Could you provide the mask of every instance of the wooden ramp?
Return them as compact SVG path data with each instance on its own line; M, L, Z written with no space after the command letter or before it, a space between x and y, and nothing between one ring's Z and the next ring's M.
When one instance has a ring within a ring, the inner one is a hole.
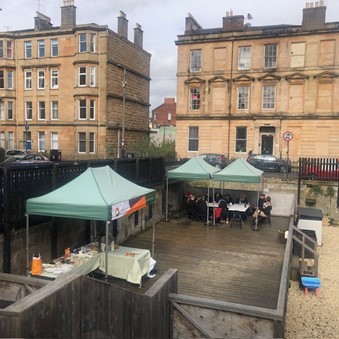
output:
M260 231L252 231L249 222L245 222L243 229L235 226L231 228L229 224L220 224L216 226L206 226L202 223L193 222L186 226L175 220L171 222L162 222L156 225L155 256L157 273L154 279L144 279L142 289L118 279L110 278L110 282L117 284L122 287L135 289L136 293L143 293L163 274L170 268L178 269L179 274L178 283L178 293L193 296L248 305L275 309L277 304L285 245L278 241L278 230L288 230L289 218L271 217L272 227L266 224ZM131 247L152 249L152 228L126 241L123 245Z

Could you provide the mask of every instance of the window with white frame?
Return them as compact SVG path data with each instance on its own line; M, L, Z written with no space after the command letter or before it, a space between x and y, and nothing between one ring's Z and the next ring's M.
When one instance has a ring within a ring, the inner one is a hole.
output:
M277 46L276 44L272 44L270 45L265 45L264 50L264 68L267 69L276 68L277 66Z
M78 119L81 120L85 120L86 118L87 105L86 104L86 99L81 99L79 100L78 101Z
M0 40L0 58L5 58L12 59L13 57L13 41L9 40Z
M0 132L0 147L4 148L5 150L6 148L6 141L5 132Z
M32 120L32 116L33 110L32 102L30 101L26 101L25 104L25 120Z
M263 87L262 106L263 109L275 109L276 91L276 86L268 85L264 85Z
M45 71L41 69L37 71L38 75L38 89L44 89L45 87Z
M51 132L51 138L50 136L51 142L51 149L55 149L53 150L59 149L58 140L58 132Z
M10 131L9 130L7 134L8 136L8 149L14 149L14 132Z
M44 58L45 56L45 40L38 40L38 57L40 58Z
M86 153L86 133L84 132L79 132L78 135L78 153Z
M4 109L5 105L4 101L0 101L0 120L4 120L5 116L4 115L5 107Z
M199 110L200 108L200 89L198 88L191 88L190 91L190 110Z
M59 54L59 50L58 39L51 39L51 56L53 57L57 57Z
M32 89L32 72L31 70L27 70L24 72L25 84L25 90L29 90Z
M12 101L8 101L7 104L7 119L9 120L13 120L14 116L14 102Z
M45 143L45 132L38 132L38 151L44 151L46 150Z
M13 71L7 71L7 89L12 89L14 88L14 84L13 79L14 79L13 75Z
M39 101L38 104L38 120L45 120L46 118L46 108L45 101Z
M199 147L199 127L189 127L188 144L188 151L198 151Z
M190 50L190 71L193 72L200 72L201 70L201 56L202 52L201 49Z
M6 49L7 57L8 59L12 59L13 57L13 41L7 41L6 43L7 51Z
M237 109L239 110L243 110L248 109L249 95L249 87L247 86L239 86L237 89Z
M89 114L90 120L94 120L95 118L95 100L92 99L88 102L90 102L90 108L89 106L90 112Z
M51 88L54 89L58 89L59 85L59 71L56 69L52 69L51 72Z
M246 153L247 149L247 127L236 127L236 145L235 143L236 148L235 151L239 153Z
M32 58L32 42L30 41L25 41L24 44L25 58L27 59Z
M79 36L79 52L82 53L86 52L87 50L87 34L85 33L80 33Z
M241 70L249 70L251 65L251 47L249 46L241 46L243 47L239 47L238 53L238 69Z
M96 67L92 66L91 65L89 69L90 71L90 84L89 82L90 87L95 87L95 83L96 75L95 77L96 71Z
M59 108L58 101L52 101L51 104L51 120L58 120L58 114Z
M4 70L0 70L0 88L3 89L5 88L5 72Z
M82 66L78 68L78 85L81 86L86 86L86 67L84 66Z
M91 53L95 53L96 49L96 34L94 33L90 33L90 51Z
M89 134L89 153L95 153L95 133L91 132Z

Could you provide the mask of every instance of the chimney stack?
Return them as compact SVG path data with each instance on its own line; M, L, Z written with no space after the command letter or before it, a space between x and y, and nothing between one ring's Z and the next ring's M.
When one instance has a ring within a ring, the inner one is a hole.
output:
M128 21L126 18L126 14L122 11L120 11L120 15L118 18L118 34L122 36L124 38L128 39Z
M139 47L142 48L143 48L143 32L141 28L141 25L137 23L135 28L134 29L134 44Z
M223 17L223 30L228 31L238 31L243 30L244 26L244 16L242 15L233 15L233 11L231 10L226 12L226 17Z
M35 22L35 30L38 31L51 29L53 25L51 23L51 19L47 16L37 11L36 13Z
M302 30L315 30L325 28L326 12L326 6L324 5L324 1L318 1L314 3L312 2L306 3L306 5L303 11Z
M76 25L76 8L74 5L74 0L63 0L64 7L61 7L61 28L67 28L65 29L74 28Z

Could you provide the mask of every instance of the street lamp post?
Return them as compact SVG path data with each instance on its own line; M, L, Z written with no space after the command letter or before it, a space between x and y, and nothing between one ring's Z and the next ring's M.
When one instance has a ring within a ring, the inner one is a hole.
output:
M124 66L123 71L123 78L122 85L123 95L122 114L122 135L121 150L122 156L124 159L125 155L125 113L126 95L126 69Z

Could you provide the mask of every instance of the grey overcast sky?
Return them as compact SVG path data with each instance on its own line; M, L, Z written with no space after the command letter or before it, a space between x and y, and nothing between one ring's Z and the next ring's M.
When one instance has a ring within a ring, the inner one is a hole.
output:
M156 0L75 0L74 3L77 8L77 24L94 23L102 25L108 25L113 31L117 32L117 18L121 10L126 13L126 17L129 22L129 40L133 40L133 30L138 22L144 32L144 49L151 54L151 110L162 104L165 97L176 97L176 79L177 49L174 42L179 34L183 34L185 29L185 18L190 12L203 28L216 28L222 26L222 17L226 16L226 11L232 10L234 15L243 15L247 18L247 13L251 14L253 19L249 21L252 26L282 24L302 24L302 12L305 5L309 0L220 0L172 0L168 1ZM60 16L63 0L0 0L0 31L34 28L34 19L37 10L51 18L52 26L59 26L61 20ZM328 0L324 2L327 6L326 22L339 21L339 0Z

